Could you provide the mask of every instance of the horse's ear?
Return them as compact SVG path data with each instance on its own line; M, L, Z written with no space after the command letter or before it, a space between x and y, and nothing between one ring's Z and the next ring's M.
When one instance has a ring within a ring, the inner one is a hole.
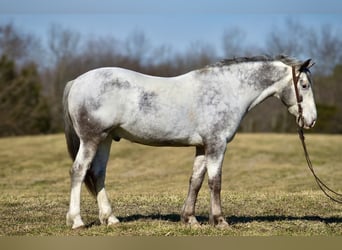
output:
M309 69L316 64L315 63L315 62L311 60L310 63L307 68Z
M299 71L304 71L308 69L314 65L316 63L312 62L312 59L309 59L307 60L303 63L300 65Z

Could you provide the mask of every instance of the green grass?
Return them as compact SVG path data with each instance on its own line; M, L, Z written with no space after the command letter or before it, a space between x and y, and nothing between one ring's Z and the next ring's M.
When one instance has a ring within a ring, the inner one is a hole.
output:
M273 134L238 134L233 142L229 144L223 168L222 201L224 214L232 227L225 230L216 229L208 224L209 197L206 183L202 186L197 205L197 212L202 228L192 229L182 224L179 215L187 191L194 153L194 148L159 148L142 146L125 141L113 143L110 161L108 166L106 184L115 213L123 223L113 227L99 226L97 204L84 188L82 195L82 217L89 227L83 230L72 230L65 225L65 215L68 209L69 193L69 169L72 163L67 154L63 135L6 138L0 139L0 235L200 235L342 235L342 206L332 202L319 191L306 165L299 139L295 135ZM315 168L319 176L333 188L341 191L342 185L342 136L332 135L311 135L307 136L308 148Z

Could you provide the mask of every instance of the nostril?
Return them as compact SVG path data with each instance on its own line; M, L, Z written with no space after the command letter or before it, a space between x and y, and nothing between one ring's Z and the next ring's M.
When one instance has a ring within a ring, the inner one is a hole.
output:
M310 128L313 128L315 126L316 120L317 119L313 120L314 121L310 124Z

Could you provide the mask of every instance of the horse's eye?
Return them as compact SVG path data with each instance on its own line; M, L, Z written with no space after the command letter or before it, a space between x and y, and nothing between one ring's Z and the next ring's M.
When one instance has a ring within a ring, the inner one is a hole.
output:
M304 82L305 81L301 81L300 83L302 88L304 89L308 89L309 88L309 84Z

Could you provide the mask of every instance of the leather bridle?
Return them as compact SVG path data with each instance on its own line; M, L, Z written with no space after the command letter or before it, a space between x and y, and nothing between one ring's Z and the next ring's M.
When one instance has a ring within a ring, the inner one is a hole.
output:
M305 71L306 70L300 69L299 72L298 77L296 74L296 66L292 66L292 78L294 86L296 97L297 104L298 108L298 114L297 123L302 129L304 126L304 120L303 113L303 109L301 105L302 101L303 101L303 97L300 95L298 87L298 84L301 73ZM301 120L301 125L299 125L300 123Z

